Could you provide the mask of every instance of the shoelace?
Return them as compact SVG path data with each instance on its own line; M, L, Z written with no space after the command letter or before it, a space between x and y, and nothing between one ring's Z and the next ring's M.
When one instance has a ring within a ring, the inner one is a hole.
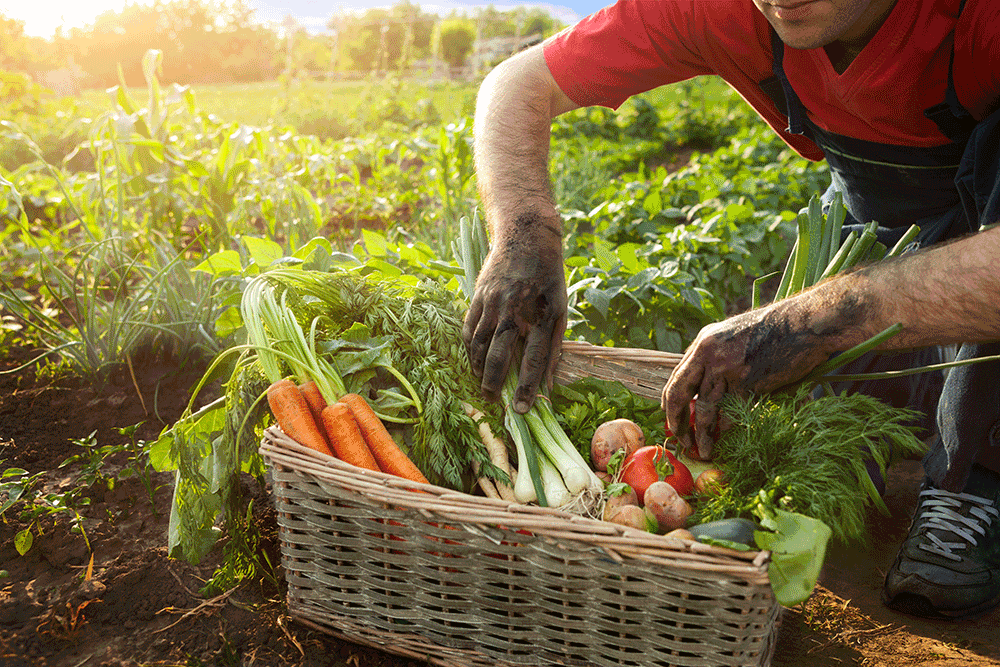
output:
M966 493L952 493L935 487L921 491L920 498L921 528L937 529L948 532L964 540L957 542L945 541L931 531L923 534L930 542L922 542L918 548L955 561L961 561L963 557L952 550L962 550L968 545L977 546L976 532L982 536L986 536L986 529L1000 513L989 499ZM962 514L963 503L968 505L968 510Z

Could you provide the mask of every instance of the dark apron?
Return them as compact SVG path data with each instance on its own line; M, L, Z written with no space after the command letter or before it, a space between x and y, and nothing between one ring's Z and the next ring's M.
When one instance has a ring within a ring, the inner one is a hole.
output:
M890 248L913 223L921 229L910 250L967 234L1000 219L1000 110L978 123L959 102L954 88L950 63L946 100L924 111L952 141L941 147L907 147L877 143L826 132L810 120L783 70L784 44L772 29L773 77L760 85L789 119L789 132L808 136L823 150L831 171L831 185L822 198L827 207L835 192L841 193L847 213L843 236L873 220L879 222L878 240ZM872 395L898 407L911 407L926 417L919 427L932 434L935 414L939 439L923 461L926 472L939 487L958 492L964 487L972 464L983 447L1000 447L1000 363L986 362L951 370L946 378L938 371L885 380L835 384L835 391ZM941 351L936 347L901 353L869 355L843 367L839 373L863 373L916 367L941 361ZM983 345L962 344L957 357L964 358L1000 354L1000 342Z

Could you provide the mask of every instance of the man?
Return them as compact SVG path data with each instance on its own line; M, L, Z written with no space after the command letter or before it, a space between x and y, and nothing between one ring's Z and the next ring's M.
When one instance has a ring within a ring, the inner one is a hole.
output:
M888 237L918 223L920 251L838 277L794 297L704 328L664 388L663 401L669 424L683 445L710 455L720 399L728 392L770 392L805 376L815 365L898 322L904 329L884 349L902 349L959 343L961 359L1000 354L1000 271L994 262L1000 251L1000 229L984 229L1000 220L1000 112L993 113L1000 99L1000 3L990 0L645 0L622 0L499 66L483 81L475 115L475 157L481 195L494 246L480 275L463 334L486 397L497 397L518 339L524 342L514 408L525 412L556 363L566 323L566 290L562 257L562 223L548 186L547 159L552 117L593 103L616 107L633 94L701 74L717 74L730 83L793 148L806 157L830 162L833 191L842 192L851 224L877 219ZM1000 363L993 361L951 370L937 406L939 439L923 462L927 476L909 535L886 579L884 602L909 613L952 619L982 614L1000 604ZM686 428L685 409L697 396L695 436Z

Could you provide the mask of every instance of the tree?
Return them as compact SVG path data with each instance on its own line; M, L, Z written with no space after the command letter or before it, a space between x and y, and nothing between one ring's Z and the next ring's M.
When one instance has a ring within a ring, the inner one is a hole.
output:
M467 19L452 18L442 22L439 28L439 55L445 62L454 67L463 66L473 49L476 37L475 26Z
M128 85L145 85L140 61L148 49L159 49L164 53L162 81L181 83L251 81L271 78L277 70L278 37L270 30L257 24L246 0L227 0L223 2L204 0L155 0L150 6L139 2L125 5L120 11L107 11L98 16L92 24L80 29L74 28L65 36L57 35L56 41L82 68L95 86L110 86L117 83L119 66Z
M24 22L16 19L7 18L4 14L0 12L0 71L24 71L29 57L28 42L24 34Z
M430 56L433 30L437 17L422 11L418 5L407 0L402 0L388 9L370 9L361 16L341 15L331 17L327 25L336 35L342 69L369 71L392 68L405 69L412 60Z

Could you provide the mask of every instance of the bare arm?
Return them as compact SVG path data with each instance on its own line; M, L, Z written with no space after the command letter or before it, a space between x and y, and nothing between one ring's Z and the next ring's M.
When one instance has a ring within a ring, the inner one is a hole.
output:
M551 121L559 114L578 108L561 90L552 77L545 62L541 44L507 59L488 74L479 91L474 125L476 170L479 188L492 230L502 238L510 232L511 223L525 214L537 214L546 219L558 219L549 186L548 164Z
M463 331L473 370L482 380L482 391L489 398L497 398L509 368L517 341L525 342L514 409L527 412L544 377L551 377L566 324L566 292L562 252L562 224L550 190L548 166L551 120L557 115L578 107L561 92L549 71L540 45L519 53L495 68L485 79L479 91L474 126L474 153L478 185L491 233L492 249L482 270Z
M685 418L688 402L697 394L696 415L697 448L703 456L709 456L718 419L718 403L725 393L766 393L797 381L831 355L857 345L894 324L903 324L903 330L884 344L883 349L904 349L936 344L1000 340L1000 227L830 279L796 296L707 327L701 331L674 372L663 392L663 404L671 430L677 434L683 447L695 445Z

